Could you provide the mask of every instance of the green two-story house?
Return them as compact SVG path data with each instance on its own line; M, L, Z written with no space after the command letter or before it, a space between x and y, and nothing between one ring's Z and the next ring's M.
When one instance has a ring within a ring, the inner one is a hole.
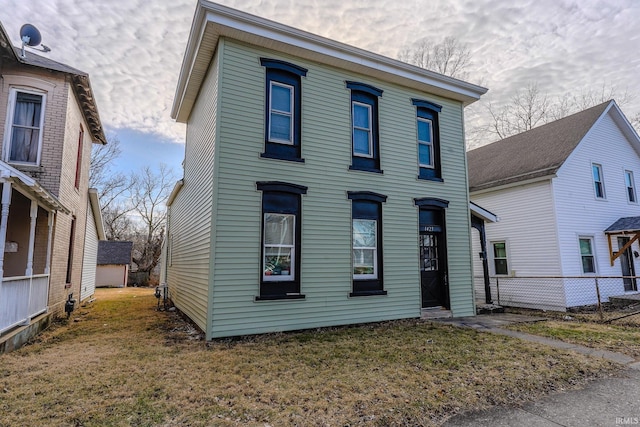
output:
M163 276L174 304L204 330L208 338L420 317L422 307L444 307L455 316L474 315L469 210L464 134L464 107L478 99L487 89L203 0L198 3L179 79L171 116L187 125L184 175L170 196Z

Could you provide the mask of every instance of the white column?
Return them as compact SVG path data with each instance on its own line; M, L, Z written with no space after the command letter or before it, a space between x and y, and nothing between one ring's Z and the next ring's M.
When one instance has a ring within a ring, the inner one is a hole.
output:
M11 195L12 187L10 182L4 181L2 185L1 207L0 214L0 285L2 281L4 271L3 269L4 263L4 253L6 241L7 226L9 213L9 209L11 201Z
M45 271L44 269L45 274L50 274L51 255L52 249L52 238L53 228L56 211L48 211L48 231L47 250L45 266Z
M33 276L33 262L35 242L35 236L37 217L38 205L35 200L31 200L30 213L30 223L29 242L27 259L27 263L26 267L25 276Z

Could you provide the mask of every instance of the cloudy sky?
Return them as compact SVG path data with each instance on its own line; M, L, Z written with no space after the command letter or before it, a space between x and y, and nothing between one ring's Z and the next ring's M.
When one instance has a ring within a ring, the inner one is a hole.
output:
M489 88L489 93L467 113L472 121L482 120L484 105L489 101L499 104L508 100L514 92L530 83L536 83L541 91L553 96L614 86L620 94L627 90L637 98L621 106L629 118L640 112L640 0L265 0L218 0L221 4L394 58L405 45L424 37L439 39L452 35L470 47L472 58L469 80ZM108 133L118 136L124 153L115 167L124 171L165 162L178 173L183 155L184 126L173 122L169 115L182 58L197 0L1 0L0 20L15 44L19 44L19 29L24 22L34 24L42 33L44 43L52 49L48 57L89 73L103 123Z

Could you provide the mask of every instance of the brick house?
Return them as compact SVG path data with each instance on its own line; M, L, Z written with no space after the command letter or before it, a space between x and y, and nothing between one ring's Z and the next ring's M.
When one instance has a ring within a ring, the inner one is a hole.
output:
M0 192L1 196L0 237L0 351L13 349L47 325L52 317L63 315L65 302L71 294L78 300L81 294L87 214L90 209L88 182L92 142L105 145L106 141L87 74L71 67L13 47L4 29L0 23L0 133L2 140L0 147Z

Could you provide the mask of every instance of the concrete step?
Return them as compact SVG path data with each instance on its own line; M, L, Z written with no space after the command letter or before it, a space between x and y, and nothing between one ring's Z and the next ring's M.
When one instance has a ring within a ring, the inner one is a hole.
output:
M436 307L422 308L421 311L421 319L431 319L448 318L452 318L452 312L441 306Z

